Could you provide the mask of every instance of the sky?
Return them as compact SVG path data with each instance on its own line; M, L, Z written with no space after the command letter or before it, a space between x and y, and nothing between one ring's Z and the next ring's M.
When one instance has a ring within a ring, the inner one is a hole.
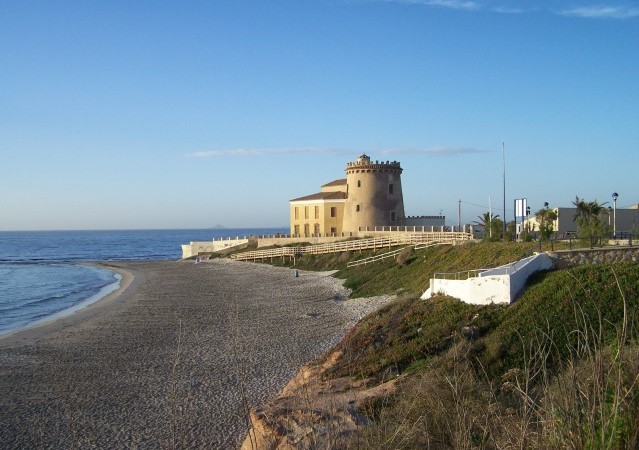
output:
M575 197L612 203L611 193L619 193L618 208L639 203L639 2L624 0L389 0L29 1L0 0L0 230L107 229L241 227L286 227L289 222L289 200L318 192L322 184L345 177L346 164L365 152L374 160L400 160L405 209L408 215L445 215L447 224L463 223L470 223L490 207L503 218L505 172L506 218L513 217L513 199L525 197L534 212L543 206L570 206Z

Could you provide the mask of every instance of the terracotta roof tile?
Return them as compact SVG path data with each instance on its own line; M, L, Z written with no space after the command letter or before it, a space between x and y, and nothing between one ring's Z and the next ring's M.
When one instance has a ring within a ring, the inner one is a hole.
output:
M291 202L298 201L324 200L341 200L347 198L346 193L342 192L320 192L314 194L290 200Z
M323 187L336 186L340 186L344 185L344 187L347 183L347 179L340 179L329 182L321 186Z

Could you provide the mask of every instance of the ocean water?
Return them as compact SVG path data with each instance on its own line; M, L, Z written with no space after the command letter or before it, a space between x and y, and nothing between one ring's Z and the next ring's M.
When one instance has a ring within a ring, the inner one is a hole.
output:
M0 335L33 326L61 315L69 314L118 288L120 276L106 269L89 266L83 263L119 260L178 260L181 256L181 244L193 241L205 241L213 238L286 233L288 229L278 228L256 229L161 230L60 231L16 232L0 232Z

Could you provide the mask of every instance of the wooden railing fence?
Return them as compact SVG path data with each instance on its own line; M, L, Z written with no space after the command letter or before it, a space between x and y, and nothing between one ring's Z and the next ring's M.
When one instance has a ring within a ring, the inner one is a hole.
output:
M283 247L238 253L230 257L236 260L261 260L276 257L296 257L306 254L316 254L337 253L347 251L358 251L412 245L421 248L433 245L444 244L453 244L459 242L473 240L472 234L461 232L426 232L424 233L400 233L396 235L346 241L298 247Z

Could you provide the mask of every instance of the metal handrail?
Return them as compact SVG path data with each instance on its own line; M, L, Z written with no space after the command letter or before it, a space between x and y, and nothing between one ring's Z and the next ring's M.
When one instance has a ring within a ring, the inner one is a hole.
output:
M434 279L465 280L466 279L478 277L480 273L481 273L490 269L470 269L472 270L467 270L456 272L442 272L434 273L433 276Z

